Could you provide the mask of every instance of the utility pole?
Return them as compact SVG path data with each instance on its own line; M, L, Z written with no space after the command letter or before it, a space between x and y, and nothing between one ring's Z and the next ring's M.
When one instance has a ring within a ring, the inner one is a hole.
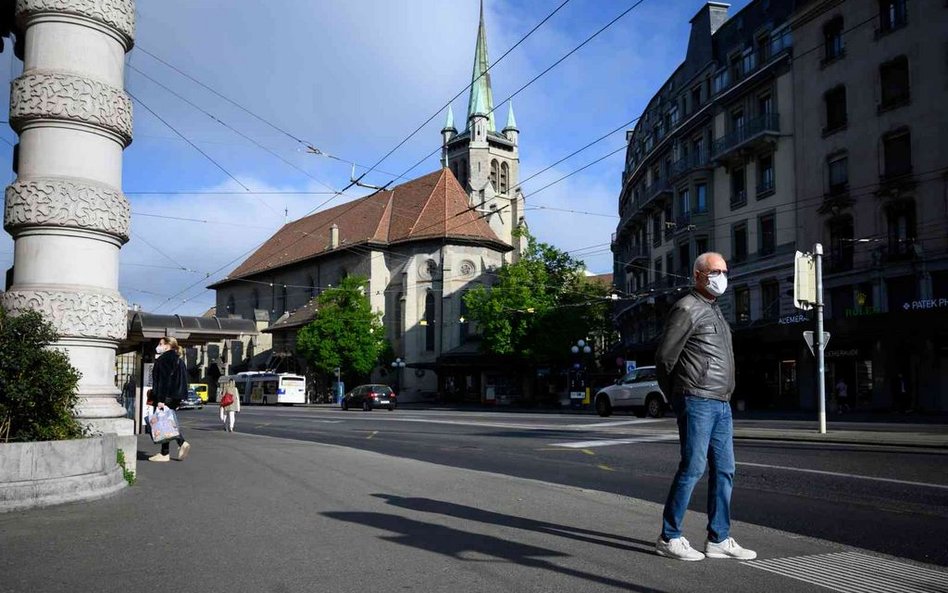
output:
M816 298L815 306L816 310L816 332L814 337L815 343L814 347L817 360L818 395L819 401L819 434L826 434L825 375L825 369L823 319L824 307L822 271L822 262L823 248L821 243L814 244L815 270Z

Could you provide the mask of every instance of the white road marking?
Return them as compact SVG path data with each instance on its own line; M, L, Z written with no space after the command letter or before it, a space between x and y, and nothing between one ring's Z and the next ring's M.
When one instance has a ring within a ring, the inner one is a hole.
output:
M579 449L643 443L662 442L666 441L678 440L678 435L645 435L638 437L622 439L604 440L594 440L574 442L555 443L550 446Z
M757 560L743 563L748 566L820 586L842 593L882 592L903 593L918 593L948 590L948 572L921 567L915 565L855 552L843 552L817 555Z
M737 462L736 465L743 466L764 468L815 474L857 479L876 481L912 486L917 486L948 490L948 485L919 482L877 477L854 474L791 467L743 462Z
M576 428L598 428L611 427L652 423L661 421L661 419L656 418L654 419L639 419L620 421L604 422L589 424L575 424L565 425L565 427Z

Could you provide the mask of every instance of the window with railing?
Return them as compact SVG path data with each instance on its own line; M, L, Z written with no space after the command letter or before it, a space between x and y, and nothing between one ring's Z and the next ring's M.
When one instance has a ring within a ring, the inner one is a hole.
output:
M838 155L828 158L828 179L829 195L833 196L840 195L848 191L848 157L844 155Z
M731 171L730 180L731 189L730 204L732 208L741 206L746 204L746 180L744 167L736 167Z
M652 217L652 242L654 247L660 246L662 242L662 234L661 213L655 213Z
M907 4L906 0L879 0L880 27L879 34L885 34L894 31L903 27L907 24Z
M718 94L730 86L729 71L726 69L722 69L714 75L712 83L712 89L714 94Z
M841 85L828 91L824 94L825 116L826 124L823 131L824 134L829 134L844 128L847 124L846 87Z
M844 22L842 16L837 16L824 25L823 31L824 41L824 54L823 63L825 64L840 58L844 55L843 26Z
M751 314L750 291L748 286L739 286L735 288L735 307L736 323L748 323L751 318Z
M761 199L774 193L775 188L774 169L774 164L773 153L758 156L757 167L757 177L758 181L756 191L757 198Z
M679 190L679 212L684 216L690 214L691 210L691 200L690 193L688 188L683 188Z
M907 56L900 56L880 66L881 98L880 109L885 110L907 103L910 99L909 72Z
M742 262L746 260L748 256L748 246L747 225L746 221L735 224L732 228L732 261L737 262Z
M914 247L917 235L916 212L914 202L905 202L890 206L887 210L888 238L887 253L888 259L907 259L914 255Z
M832 272L851 270L853 266L854 252L855 245L853 220L851 216L841 216L833 219L828 223L830 236L830 256L829 267Z
M692 113L696 111L701 107L702 103L701 89L701 85L697 85L691 89L691 111Z
M780 302L779 283L775 280L761 281L761 317L766 320L773 321L779 319L780 313Z
M772 212L759 217L758 221L759 233L759 242L758 253L763 256L774 254L776 246L776 239L775 216Z
M901 131L884 137L883 141L884 163L884 168L883 179L889 180L907 175L912 172L911 139L909 131Z
M708 210L707 189L707 185L703 183L695 184L695 213L706 213Z

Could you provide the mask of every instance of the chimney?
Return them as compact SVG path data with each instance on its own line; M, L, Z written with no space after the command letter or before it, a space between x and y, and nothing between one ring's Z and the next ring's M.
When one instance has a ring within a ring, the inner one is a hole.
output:
M339 244L339 231L338 226L334 223L330 229L330 249L334 249L338 248Z

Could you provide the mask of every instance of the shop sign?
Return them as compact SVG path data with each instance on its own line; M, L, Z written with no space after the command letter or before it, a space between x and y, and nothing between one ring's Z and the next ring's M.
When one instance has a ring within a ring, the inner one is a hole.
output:
M810 316L808 314L800 313L799 314L791 315L783 317L778 320L778 323L784 325L789 325L806 322L810 320Z
M837 358L856 357L860 354L858 349L849 349L847 350L837 350L825 351L825 358Z
M877 315L881 313L881 311L874 307L869 307L859 306L861 307L847 308L845 311L845 317L859 317L864 316Z
M926 299L915 301L910 301L903 304L903 309L907 311L912 310L924 310L933 309L948 308L948 298L940 298L934 299Z

